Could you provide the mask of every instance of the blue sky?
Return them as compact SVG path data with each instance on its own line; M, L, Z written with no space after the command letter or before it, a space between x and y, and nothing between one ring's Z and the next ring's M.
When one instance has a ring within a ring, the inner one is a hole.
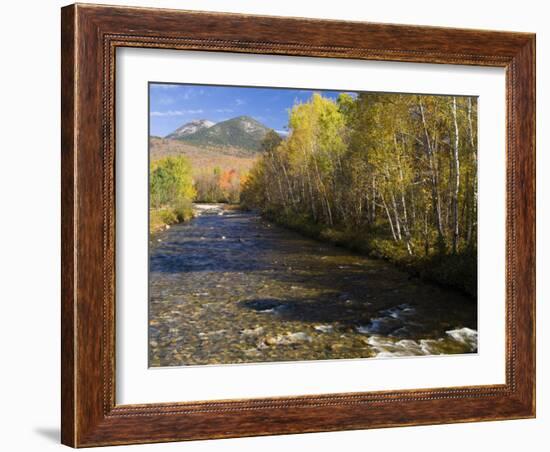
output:
M288 123L288 112L296 102L306 102L316 92L335 100L341 92L332 91L294 89L213 86L207 85L197 85L150 83L150 135L165 136L183 124L195 119L206 119L218 122L242 115L247 115L280 132L284 132Z

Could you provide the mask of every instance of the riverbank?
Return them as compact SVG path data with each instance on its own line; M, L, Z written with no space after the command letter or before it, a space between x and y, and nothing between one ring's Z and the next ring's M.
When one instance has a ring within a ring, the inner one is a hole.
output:
M409 256L402 246L397 246L393 240L373 231L369 233L353 231L337 227L328 227L314 223L304 216L294 214L286 215L281 212L263 212L264 218L278 225L291 229L311 238L355 251L368 256L388 261L405 271L412 277L417 277L425 281L458 290L475 300L477 296L477 253L473 251L463 251L455 255L430 253L426 256Z
M241 208L238 204L216 203L185 203L177 207L166 206L160 209L151 209L149 222L150 228L150 234L156 234L167 229L176 224L187 222L196 217L205 214L218 214L224 211L231 211L240 210Z
M176 207L168 206L157 209L150 209L149 214L149 228L150 234L154 234L169 228L172 225L188 221L194 218L195 214L190 202Z

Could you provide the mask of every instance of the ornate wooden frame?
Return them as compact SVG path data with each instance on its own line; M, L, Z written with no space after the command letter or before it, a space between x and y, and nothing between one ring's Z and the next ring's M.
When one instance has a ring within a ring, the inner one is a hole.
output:
M62 8L62 419L62 443L75 447L354 429L535 417L535 34L227 14L75 4ZM361 59L505 67L506 73L507 136L506 311L506 383L502 385L356 393L192 403L176 403L120 406L115 404L115 361L114 357L115 309L114 99L115 49L119 47L140 47Z

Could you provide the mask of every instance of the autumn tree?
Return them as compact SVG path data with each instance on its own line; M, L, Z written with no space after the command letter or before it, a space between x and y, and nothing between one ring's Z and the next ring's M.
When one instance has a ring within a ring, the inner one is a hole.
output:
M153 162L150 173L150 194L151 206L155 208L185 200L191 201L195 197L196 193L191 174L191 166L188 160L182 156L176 157L169 157Z
M276 134L268 136L262 146L262 156L250 173L243 189L243 201L284 222L302 218L304 222L346 233L355 244L360 237L369 243L392 243L390 251L382 250L381 255L403 255L413 259L437 255L458 254L475 250L477 222L477 99L469 97L366 93L355 95L343 94L335 101L315 93L308 102L295 104L289 113L289 135L284 141Z

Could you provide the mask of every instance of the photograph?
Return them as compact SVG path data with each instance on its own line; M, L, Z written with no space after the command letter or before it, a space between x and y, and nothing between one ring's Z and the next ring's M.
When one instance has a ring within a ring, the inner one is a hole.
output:
M462 451L489 438L504 452L541 438L539 374L541 317L536 269L539 258L537 199L536 148L544 122L536 104L540 68L547 69L537 56L548 28L534 4L492 15L495 4L456 9L451 17L439 8L400 1L400 7L352 2L327 9L285 0L280 4L228 5L135 5L125 0L123 6L75 3L47 13L43 6L20 22L45 32L31 46L53 66L49 77L36 77L37 60L15 46L14 60L22 68L8 87L34 87L40 112L35 136L52 138L52 145L36 147L36 171L29 175L29 155L14 143L29 134L29 107L17 89L6 90L18 102L4 109L14 121L8 137L8 157L22 157L21 164L8 164L9 198L28 215L8 215L6 243L15 250L7 265L22 269L21 279L8 278L8 336L24 342L8 349L6 361L18 369L10 389L26 379L38 407L33 427L23 421L8 443L40 451L63 444L74 448L184 442L192 448L234 444L240 450L304 449L304 443L319 443L317 449L354 448L366 438L372 447L411 448L443 443ZM28 412L26 400L13 390L8 412ZM31 316L23 288L30 288L39 313ZM57 293L57 308L43 301L48 286ZM37 242L28 253L22 252L20 238ZM60 143L60 161L45 151ZM51 248L44 260L34 252L42 247ZM28 272L42 262L49 271ZM50 192L53 204L38 201ZM51 116L52 104L61 112Z
M268 87L228 86L149 82L149 285L148 354L150 367L402 357L477 353L477 198L477 97L470 96Z

